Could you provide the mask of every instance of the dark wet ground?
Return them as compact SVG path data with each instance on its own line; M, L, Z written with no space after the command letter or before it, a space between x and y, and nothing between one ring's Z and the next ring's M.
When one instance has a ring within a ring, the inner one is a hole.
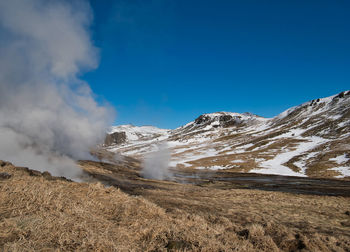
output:
M333 196L343 196L350 197L350 181L335 179L310 178L286 176L271 175L248 173L217 172L196 172L191 174L181 173L175 174L175 177L178 182L192 183L201 186L212 186L216 188L227 189L232 188L251 189L255 189L271 191L277 191L301 194L326 195Z
M171 178L167 179L169 183L178 184L192 184L201 187L223 189L254 189L270 191L276 191L300 194L324 195L333 196L341 196L350 197L350 180L334 179L312 178L285 176L272 175L248 173L237 173L221 171L185 170L175 170ZM145 179L140 175L140 167L136 168L132 166L118 165L88 161L81 161L81 164L89 165L98 168L91 170L83 168L86 173L95 179L107 185L118 187L124 191L131 194L140 194L143 189L151 190L163 188L163 184L167 181L161 181ZM108 170L108 173L103 172Z

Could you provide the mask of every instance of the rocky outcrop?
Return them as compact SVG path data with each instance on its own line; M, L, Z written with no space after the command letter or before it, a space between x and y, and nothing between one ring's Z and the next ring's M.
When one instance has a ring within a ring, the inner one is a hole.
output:
M230 127L238 124L241 123L241 117L237 116L234 117L230 115L222 115L224 116L220 116L219 119L220 125L222 125L222 127Z
M7 179L11 178L11 175L5 172L1 172L0 175L0 180L3 179Z
M194 124L196 125L200 125L205 126L211 124L215 127L229 127L234 126L240 124L242 120L240 116L234 116L227 113L221 112L217 112L219 113L209 114L204 114L195 119ZM212 123L217 122L216 125Z
M203 115L199 116L199 117L195 119L195 124L199 125L200 124L206 123L210 121L211 117L207 115Z
M124 132L115 132L111 134L107 134L105 139L105 143L103 143L107 146L111 146L112 145L125 143L127 138L126 137L126 133Z

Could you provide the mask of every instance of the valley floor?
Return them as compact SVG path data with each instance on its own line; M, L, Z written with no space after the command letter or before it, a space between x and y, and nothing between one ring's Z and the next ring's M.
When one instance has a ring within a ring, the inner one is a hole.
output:
M77 183L61 178L52 177L48 174L17 167L5 162L0 162L0 250L9 251L48 251L55 250L70 251L89 250L112 251L168 251L174 250L221 251L350 251L350 197L301 194L245 189L233 189L214 181L197 185L192 183L185 184L169 181L146 180L139 176L139 170L127 165L122 166L86 161L79 162L85 173L85 180L90 179L90 183ZM112 186L105 185L118 183L123 191Z

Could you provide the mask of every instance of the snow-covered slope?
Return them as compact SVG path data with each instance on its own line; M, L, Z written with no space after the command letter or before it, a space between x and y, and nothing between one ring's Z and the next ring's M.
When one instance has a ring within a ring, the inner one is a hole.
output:
M110 129L108 133L112 134L116 132L125 132L126 136L126 140L128 143L136 141L144 141L144 140L157 138L163 136L167 136L169 131L170 130L164 129L160 129L156 127L152 126L136 126L132 125L128 124L130 125L126 125L112 126Z
M346 91L339 94L325 98L313 100L287 110L274 118L267 119L248 113L241 113L220 112L209 114L203 114L193 121L174 130L164 130L149 126L138 127L127 125L112 127L111 132L125 132L127 140L125 143L105 147L111 151L140 158L148 153L156 151L160 142L167 142L172 154L171 166L179 168L204 169L225 169L229 171L250 172L302 176L308 176L339 177L350 176L350 91ZM339 162L341 156L343 162Z

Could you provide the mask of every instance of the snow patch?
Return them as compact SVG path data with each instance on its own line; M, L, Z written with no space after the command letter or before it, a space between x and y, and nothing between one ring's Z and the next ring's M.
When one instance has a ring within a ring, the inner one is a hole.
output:
M231 163L243 163L246 161L242 160L236 159L238 160L232 160Z
M196 168L201 170L205 169L214 170L218 170L227 169L227 167L219 166L215 165L213 166L199 167Z
M342 174L334 177L338 178L342 178L350 176L350 168L349 166L345 167L344 166L342 167L338 167L330 169L331 170L337 171L338 172Z
M300 176L305 177L304 170L303 173L296 172L287 167L283 164L287 162L294 157L301 154L306 152L327 141L328 140L318 137L309 137L307 142L303 142L299 144L299 145L296 149L292 151L288 151L277 155L272 159L260 163L261 169L254 169L249 172L267 174L273 174L291 176Z
M332 158L328 160L333 161L334 161L338 164L343 164L350 160L350 158L348 158L347 159L346 154L342 154L344 155L337 156L336 158Z
M157 140L163 140L167 138L168 136L169 130L167 129L160 129L156 127L152 126L142 126L124 125L120 125L118 126L113 126L109 129L108 134L111 134L117 132L125 132L127 140L128 141L136 141L142 139L140 138L145 138L145 139L154 137L158 136L163 138Z

